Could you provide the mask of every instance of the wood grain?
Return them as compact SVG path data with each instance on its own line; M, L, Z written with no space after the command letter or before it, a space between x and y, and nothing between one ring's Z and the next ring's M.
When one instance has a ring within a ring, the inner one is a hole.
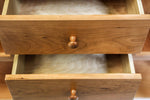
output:
M129 14L144 14L144 12L142 2L141 0L126 0L127 6L128 15Z
M148 16L127 15L127 16L116 15L104 16L81 16L75 17L71 16L65 17L57 16L56 18L53 16L42 16L0 16L0 36L4 49L6 53L15 54L58 54L65 53L63 54L73 53L77 54L78 53L82 54L83 53L89 54L92 53L106 53L111 54L111 53L115 54L119 53L123 54L132 53L136 53L141 51L145 40L148 33L148 29L150 25ZM78 44L78 48L72 49L68 47L69 37L72 35L76 35Z
M147 33L149 26L150 26L148 22L150 18L149 19L149 15L141 15L143 16L136 15L106 15L102 16L98 15L94 15L88 16L90 15L81 16L83 15L69 16L71 15L55 16L50 15L48 16L29 16L31 15L23 16L0 16L1 37L2 43L6 52L6 53L15 54L55 54L66 53L64 54L73 53L89 53L87 54L94 53L111 53L116 54L121 53L123 54L140 52L143 46ZM116 2L116 0L102 0L109 8L111 14L116 14L113 12L117 11L117 12L133 14L141 14L141 10L142 6L140 0L130 0L124 1L126 0L120 0ZM69 35L77 35L77 39L79 43L79 47L73 50L67 47ZM13 3L14 0L12 0L4 6L9 9L4 11L9 13L7 14L15 14L15 9L16 3Z
M135 74L134 63L133 62L133 58L131 54L127 54L129 55L122 55L121 57L122 59L123 71L127 73L131 73Z
M77 90L77 93L80 99L85 100L90 100L94 98L95 100L99 100L99 98L101 98L107 100L132 100L141 78L139 74L89 74L78 74L74 75L70 74L63 74L39 75L40 74L34 75L25 75L19 74L21 75L7 75L6 78L7 85L8 85L11 92L14 100L21 100L19 99L26 100L55 100L67 100L67 99L70 95L70 90L73 88Z

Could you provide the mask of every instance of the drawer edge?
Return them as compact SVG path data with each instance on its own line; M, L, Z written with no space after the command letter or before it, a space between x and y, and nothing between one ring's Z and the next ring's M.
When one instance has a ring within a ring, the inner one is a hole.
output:
M102 79L106 80L111 79L119 79L124 80L122 79L127 79L132 80L130 79L140 80L142 79L141 74L26 74L28 75L23 74L13 75L7 74L5 78L6 81L9 80L7 81L12 80L56 80L54 79L58 80L60 79L69 80L80 79L78 80L85 79L92 79L90 80L98 79Z

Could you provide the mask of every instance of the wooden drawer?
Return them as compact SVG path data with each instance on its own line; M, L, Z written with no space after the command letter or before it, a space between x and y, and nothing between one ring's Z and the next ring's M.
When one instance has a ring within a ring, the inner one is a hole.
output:
M69 99L71 89L75 89L77 92L76 96L77 95L80 100L92 100L90 99L99 100L99 99L106 100L133 100L134 96L135 93L137 89L141 79L141 75L139 74L135 74L134 66L132 58L132 55L128 54L130 55L105 55L105 57L107 65L107 72L103 73L95 73L91 71L91 73L87 72L77 73L72 73L78 70L69 70L73 72L64 72L58 74L56 69L51 69L51 68L44 71L51 70L55 71L48 74L45 74L45 72L40 72L42 73L38 74L37 70L33 71L30 70L36 69L40 66L42 66L43 59L37 60L35 55L33 56L29 56L15 55L13 67L12 75L6 75L5 79L12 95L13 99L14 100L68 100L68 97ZM83 69L79 68L78 71L82 70ZM67 67L70 69L71 65ZM93 66L91 65L91 67L95 67ZM55 67L56 68L59 66Z
M37 15L31 14L28 8L32 10L38 5L39 7L39 1L42 5L44 1L38 0L20 0L24 3L25 1L30 2L29 7L25 6L22 6L22 10L25 7L26 11L21 10L21 12L24 12L23 15L18 14L18 3L15 2L18 0L5 0L5 4L3 12L3 16L0 16L0 37L3 46L6 53L11 54L68 54L72 53L77 54L90 54L94 53L113 54L121 54L136 53L141 51L149 29L150 23L149 18L150 20L150 15L138 15L140 14L144 14L142 5L141 0L102 0L102 1L108 9L108 13L104 15L87 14L83 15ZM74 49L68 48L69 36L76 35L77 41L78 46ZM81 0L86 3L90 0ZM86 5L82 4L83 8ZM69 2L74 2L73 0Z

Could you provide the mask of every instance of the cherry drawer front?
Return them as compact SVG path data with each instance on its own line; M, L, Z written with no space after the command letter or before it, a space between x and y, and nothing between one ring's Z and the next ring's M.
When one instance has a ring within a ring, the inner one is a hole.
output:
M134 96L135 93L141 80L141 75L139 74L135 74L134 65L133 66L132 56L130 55L108 55L106 56L107 68L107 72L103 73L96 73L92 71L92 70L88 72L83 71L82 73L74 73L75 70L79 72L84 69L75 67L75 69L73 70L69 70L74 66L69 66L67 67L69 71L65 72L65 70L59 73L57 72L61 70L60 66L62 65L57 66L59 67L57 70L57 67L51 69L50 64L46 65L50 67L46 70L45 71L51 70L50 71L49 75L47 72L41 71L36 71L39 67L39 62L41 67L42 65L43 59L39 58L42 60L37 60L37 56L21 56L16 55L14 59L14 61L12 75L6 75L6 79L5 79L9 88L13 98L13 100L44 100L69 100L67 99L74 100L79 100L77 99L85 100L89 100L93 99L97 100L101 99L110 100L133 100ZM94 64L90 66L94 68Z
M40 0L35 1L33 0L6 0L5 5L3 11L3 16L0 16L0 38L3 46L6 53L11 54L68 54L72 53L77 54L91 54L95 53L112 54L121 54L136 53L141 51L143 47L144 42L148 33L149 27L150 26L149 21L150 18L149 15L139 15L144 14L143 11L141 0L102 0L101 2L105 4L109 11L103 15L99 14L91 14L91 12L83 15L79 14L72 15L66 14L55 15L52 13L44 15L38 14L34 12L29 11L35 11L34 7L42 5L44 3ZM77 37L74 41L76 45L69 40L73 36ZM82 0L87 4L92 4L86 0ZM64 4L59 1L57 2L59 5ZM20 4L16 2L19 1L24 4L20 5ZM68 5L72 2L77 3L73 1L69 1ZM48 0L44 2L51 2L51 0ZM98 6L93 4L93 7ZM48 10L43 10L44 13ZM60 9L60 6L56 6ZM27 9L23 9L24 6ZM78 10L82 12L82 9ZM83 4L82 6L87 6ZM71 43L72 45L67 45ZM67 2L66 0L62 1ZM73 9L76 7L72 7Z

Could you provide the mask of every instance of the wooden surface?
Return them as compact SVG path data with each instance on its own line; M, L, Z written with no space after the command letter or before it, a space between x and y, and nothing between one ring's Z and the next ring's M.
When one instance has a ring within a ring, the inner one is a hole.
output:
M126 3L127 9L128 14L144 14L143 8L141 0L126 0L127 5Z
M110 100L110 98L113 100L132 100L139 84L141 78L140 74L132 74L130 73L135 73L131 71L132 67L130 67L132 62L130 62L131 58L131 56L121 55L114 55L108 56L107 54L107 59L108 65L110 68L109 70L111 74L88 74L84 73L80 74L32 74L23 74L25 69L27 69L23 67L30 67L28 66L23 66L28 64L24 61L28 61L29 64L31 59L25 60L26 57L22 56L15 55L15 57L13 67L12 75L7 75L6 77L6 81L14 100L21 100L19 99L26 100L43 100L41 99L48 100L54 100L52 99L59 100L63 100L67 99L70 95L70 90L73 88L77 90L78 91L77 93L81 100L91 100L93 97L95 100L99 100L99 98L102 98L106 100ZM111 71L110 69L113 69L117 71ZM118 67L122 70L117 70L119 69L116 67ZM55 92L50 92L52 91L57 91ZM118 58L120 59L116 59L116 57Z
M82 74L97 73L135 73L134 69L132 68L134 67L132 63L133 63L133 60L131 59L131 55L91 55L81 55L81 54L79 55L57 55L29 55L25 56L21 55L15 55L13 63L13 67L12 74L65 74L79 74L84 73ZM83 62L78 62L78 60L72 61L67 59L68 56L70 60L71 59L79 59ZM97 59L95 62L95 57L100 59ZM79 65L75 65L78 63L79 63ZM85 61L88 60L88 63ZM86 69L85 67L86 65ZM92 64L93 63L95 64Z
M150 30L149 32L145 42L144 47L141 54L147 55L145 54L150 55Z
M134 61L135 65L135 69L137 73L141 73L142 75L142 80L140 84L140 86L136 94L136 97L139 98L139 97L142 98L150 98L150 60L145 60L137 59Z
M149 0L142 0L144 11L146 14L150 14L150 4Z
M3 7L4 3L4 0L0 0L0 15L2 12Z
M12 63L13 62L0 62L0 100L4 100L11 99L11 96L9 91L7 87L4 79L5 79L5 74L10 74L11 73Z
M1 42L0 44L0 61L7 61L5 62L10 61L14 60L13 59L13 56L9 55L10 54L5 54L5 53L2 47Z
M137 54L133 56L134 60L139 60L146 61L150 61L150 55L146 54L148 55L142 54Z
M13 59L13 57L11 55L7 54L6 55L1 44L1 41L0 43L0 61L7 61L5 62L10 61L14 60ZM4 0L0 0L0 14L1 12L0 16L2 13L2 15L6 15L6 13L1 11L5 11L4 10L2 5L4 4ZM5 1L5 3L6 3L6 2ZM5 7L4 6L4 8L5 8Z
M6 53L15 54L49 54L72 53L76 53L74 54L80 53L80 54L84 53L88 54L93 53L105 53L114 54L119 53L123 54L132 53L136 53L141 51L148 32L148 28L150 27L149 16L144 15L140 16L132 15L124 15L96 16L70 16L66 17L58 16L42 16L0 16L0 22L1 32L0 36L4 49ZM74 49L68 47L69 38L71 34L76 35L78 44L78 48Z
M51 15L47 16L29 16L31 15L21 16L13 15L11 16L0 16L0 21L1 33L0 35L5 52L11 54L55 54L66 53L64 54L72 53L76 53L74 54L80 53L80 54L84 53L88 54L93 53L100 53L119 54L136 53L141 51L149 28L150 27L149 20L149 16L129 15L106 15L102 16L98 15L82 15L70 16L72 15L54 16ZM116 2L116 0L102 0L109 8L111 14L115 14L115 11L120 12L120 14L126 13L133 14L142 14L142 5L140 0L127 0L127 2L124 0L120 0ZM5 8L4 12L11 14L15 14L16 7L15 2L7 0L5 4ZM70 35L76 35L78 44L78 48L74 49L70 49L67 45L68 44Z
M10 94L9 90L5 82L5 74L10 74L11 73L12 63L12 61L11 63L12 59L10 59L10 55L6 55L3 50L0 42L0 100L10 100L12 98ZM1 15L3 7L4 0L0 0L0 15Z
M38 75L25 75L19 74L21 75L7 75L6 77L6 81L13 96L13 100L44 100L67 100L68 96L70 96L70 90L73 88L77 90L77 94L81 100L90 100L94 98L95 100L99 100L99 98L101 98L107 100L132 100L134 96L136 90L140 82L141 78L139 74L93 74L78 74L74 75L70 74L60 74L42 75L36 74Z
M144 47L141 54L148 55L150 55L150 31L149 31L146 41L144 45ZM142 0L144 10L145 14L150 14L150 1L148 0Z

